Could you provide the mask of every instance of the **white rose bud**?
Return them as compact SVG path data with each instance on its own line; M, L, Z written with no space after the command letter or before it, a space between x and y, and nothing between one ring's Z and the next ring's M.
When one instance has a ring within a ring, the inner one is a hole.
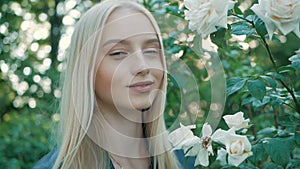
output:
M300 38L299 24L300 20L300 1L298 0L258 0L259 3L252 6L251 9L255 12L257 16L263 20L266 26L270 39L272 38L274 32L276 27L285 35L286 35L291 32L293 32Z
M225 115L223 118L230 129L231 128L235 128L233 129L237 130L244 128L247 128L249 125L248 124L250 120L243 117L244 113L243 112L239 112L233 115Z
M244 160L253 154L251 151L251 145L246 136L236 135L229 139L231 141L227 141L226 145L226 149L229 155L228 159L228 163L235 166L239 166Z

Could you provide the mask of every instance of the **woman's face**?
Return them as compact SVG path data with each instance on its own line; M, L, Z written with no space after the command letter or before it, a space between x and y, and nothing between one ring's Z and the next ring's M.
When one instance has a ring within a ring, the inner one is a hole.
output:
M118 8L110 15L104 28L101 42L100 53L104 56L99 56L103 59L98 66L95 79L95 91L98 103L103 111L109 111L117 109L120 111L125 110L140 110L148 108L151 106L161 86L164 73L163 72L162 55L160 49L160 44L155 30L148 18L143 14L135 10L127 8Z

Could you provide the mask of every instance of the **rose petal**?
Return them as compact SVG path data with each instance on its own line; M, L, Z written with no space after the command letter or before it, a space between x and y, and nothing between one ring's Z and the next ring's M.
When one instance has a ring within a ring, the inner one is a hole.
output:
M229 153L228 159L228 163L237 167L238 166L246 159L253 154L251 153L253 152L248 152L250 153L245 153L242 155L237 156L239 155L230 155Z
M184 0L184 4L186 8L191 9L193 8L194 0Z
M183 149L187 150L193 146L198 143L200 143L200 138L196 136L192 137L194 138L190 138L186 139L176 146L174 149Z
M233 115L225 115L223 118L230 129L231 128L235 128L233 129L237 130L248 127L249 126L248 123L250 120L243 117L244 113L242 112L238 112Z
M201 150L201 145L199 141L198 143L193 145L193 147L188 149L185 151L186 155L184 156L194 156L198 155L200 150Z
M211 126L207 123L205 123L202 128L202 137L207 137L211 135L212 134L212 130Z
M221 165L223 166L227 164L226 160L227 152L227 151L222 148L217 151L218 156L217 156L216 160L219 160Z
M190 130L196 126L194 125L189 126L185 126L181 124L180 123L180 128L177 129L170 133L168 137L169 140L174 147L176 147L180 146L180 144L186 140L191 139L195 137L192 131Z
M208 151L207 151L203 149L201 149L198 154L196 158L194 166L201 165L207 167L209 164L209 155Z
M214 155L213 150L211 144L207 149L207 151L210 153L208 154Z
M224 144L225 139L227 139L227 138L230 133L234 133L234 130L230 130L226 131L221 129L219 129L215 131L211 137L212 140L216 142L218 142Z
M193 129L197 126L195 125L184 126L184 125L180 123L180 128L179 128L175 130L169 134L168 138L170 142L174 148L172 149L177 150L175 149L189 148L198 142L200 142L200 138L196 136L194 136L193 132L190 130Z

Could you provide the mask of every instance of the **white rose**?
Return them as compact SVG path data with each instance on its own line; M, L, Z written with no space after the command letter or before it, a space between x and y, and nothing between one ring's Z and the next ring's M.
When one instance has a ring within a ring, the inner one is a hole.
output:
M174 149L187 149L192 146L198 142L200 142L200 138L196 136L194 136L193 132L190 130L196 128L196 126L195 125L185 126L180 123L180 128L179 128L175 130L169 134L168 138L172 145L173 145Z
M286 35L291 32L293 32L300 38L299 26L300 18L300 1L298 0L258 0L259 3L252 6L251 9L255 12L257 16L263 20L266 26L270 39L272 38L274 32L276 27L285 35Z
M249 125L248 124L250 120L243 117L244 113L242 112L237 112L236 114L232 115L227 115L223 116L223 118L228 126L230 128L234 128L236 130L242 129L243 128L247 128Z
M213 155L213 151L211 141L212 128L211 127L208 123L205 123L202 128L202 137L200 138L201 142L200 150L197 154L197 155L194 166L195 165L196 167L197 165L208 166L209 164L209 155Z
M196 136L194 136L191 130L191 129L196 127L194 126L185 126L181 124L180 123L180 127L169 134L169 140L172 144L175 147L172 149L183 149L185 154L185 156L196 156L195 162L194 165L197 166L197 165L208 166L209 164L209 155L213 155L213 151L211 143L211 138L212 130L211 126L207 123L206 122L203 126L202 131L202 137L200 138Z
M192 31L196 31L204 37L206 37L210 34L216 31L216 26L227 28L227 14L228 10L233 8L235 2L234 2L230 0L184 0L184 4L185 6L188 10L185 11L185 19L190 21L189 22L189 27Z
M245 159L252 155L251 149L251 145L249 141L246 136L239 135L235 134L234 130L231 129L227 131L220 129L218 129L212 136L212 140L220 143L225 145L227 153L228 153L228 163L235 166L239 166Z

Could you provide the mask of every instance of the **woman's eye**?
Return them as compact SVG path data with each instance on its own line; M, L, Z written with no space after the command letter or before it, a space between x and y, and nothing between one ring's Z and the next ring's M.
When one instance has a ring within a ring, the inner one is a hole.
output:
M146 54L153 54L151 55L156 54L154 55L158 54L159 54L159 50L155 48L148 48L150 49L145 49L143 53Z
M120 57L127 55L128 53L124 51L116 51L109 53L109 56L113 56Z

